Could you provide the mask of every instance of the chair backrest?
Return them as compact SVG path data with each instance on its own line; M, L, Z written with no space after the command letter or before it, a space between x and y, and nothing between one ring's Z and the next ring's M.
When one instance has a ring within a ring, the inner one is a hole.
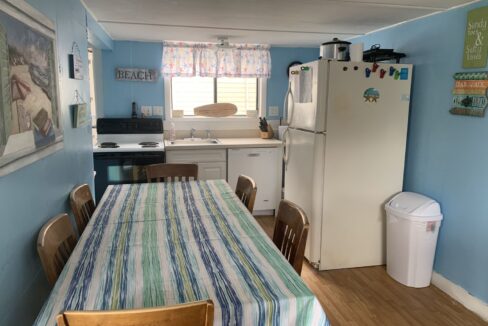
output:
M86 183L75 187L70 194L70 202L72 210L74 214L75 220L79 234L81 235L89 221L95 209L95 204L89 187Z
M237 196L248 209L252 214L257 191L256 185L253 179L249 177L241 174L238 178L237 184L235 192Z
M198 175L198 164L185 164L163 163L159 164L154 164L146 166L146 170L147 182L165 182L184 181L188 181L192 178L197 181Z
M58 277L69 258L77 242L77 238L68 215L65 213L56 216L48 221L42 228L39 233L37 243L37 248L44 271L50 284L54 285Z
M207 300L164 307L124 310L98 311L68 311L57 316L57 320L58 326L80 326L99 325L122 326L147 326L151 325L166 326L186 325L203 326L209 326L213 325L214 311L214 306L212 300Z
M309 224L306 215L302 209L292 202L283 199L280 203L275 223L273 238L273 241L285 257L290 263L299 275L300 275L302 267L307 236L308 234Z

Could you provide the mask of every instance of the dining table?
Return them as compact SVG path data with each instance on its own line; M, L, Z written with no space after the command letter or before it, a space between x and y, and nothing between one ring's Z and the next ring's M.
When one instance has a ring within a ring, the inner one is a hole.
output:
M112 310L164 306L209 299L214 303L214 325L329 325L329 321L319 301L288 262L237 196L225 180L199 180L195 181L110 185L104 194L36 320L35 325L56 325L55 316L66 310Z

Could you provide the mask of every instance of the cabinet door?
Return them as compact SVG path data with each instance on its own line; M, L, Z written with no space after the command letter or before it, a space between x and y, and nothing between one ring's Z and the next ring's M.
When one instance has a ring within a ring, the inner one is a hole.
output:
M228 180L231 187L235 189L239 175L243 174L252 178L256 183L257 189L257 193L254 210L269 210L276 209L281 195L281 160L282 148L245 148L243 149L228 149Z
M226 170L226 162L211 162L207 163L198 163L198 180L202 180L226 179L227 175Z

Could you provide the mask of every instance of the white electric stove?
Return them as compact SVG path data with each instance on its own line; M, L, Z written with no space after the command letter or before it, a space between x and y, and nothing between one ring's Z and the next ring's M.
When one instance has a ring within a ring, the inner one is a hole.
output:
M113 152L129 152L160 151L164 152L164 138L163 133L159 134L99 134L97 137L97 144L95 144L93 149L94 153Z
M94 167L96 172L95 181L95 196L98 203L108 185L115 184L137 183L146 182L145 166L165 162L164 147L164 139L162 119L114 119L105 118L97 120L97 144L93 146L94 158Z

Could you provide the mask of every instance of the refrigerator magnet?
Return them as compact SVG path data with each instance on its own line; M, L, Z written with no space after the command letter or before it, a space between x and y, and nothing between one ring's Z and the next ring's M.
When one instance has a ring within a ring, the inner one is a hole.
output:
M393 76L396 70L395 67L391 66L390 65L389 71L389 75L390 77Z
M365 74L366 78L369 78L371 74L371 69L369 68L365 68Z
M376 101L380 98L380 94L378 90L374 88L370 88L366 89L363 95L365 102L378 102Z
M383 79L386 73L386 70L385 69L381 69L380 72L380 78Z
M398 80L400 76L400 73L397 69L394 74L394 79L397 80Z
M401 68L400 73L400 79L403 80L408 80L408 68Z
M373 62L372 70L373 74L374 72L375 74L379 66L376 62L374 64Z

